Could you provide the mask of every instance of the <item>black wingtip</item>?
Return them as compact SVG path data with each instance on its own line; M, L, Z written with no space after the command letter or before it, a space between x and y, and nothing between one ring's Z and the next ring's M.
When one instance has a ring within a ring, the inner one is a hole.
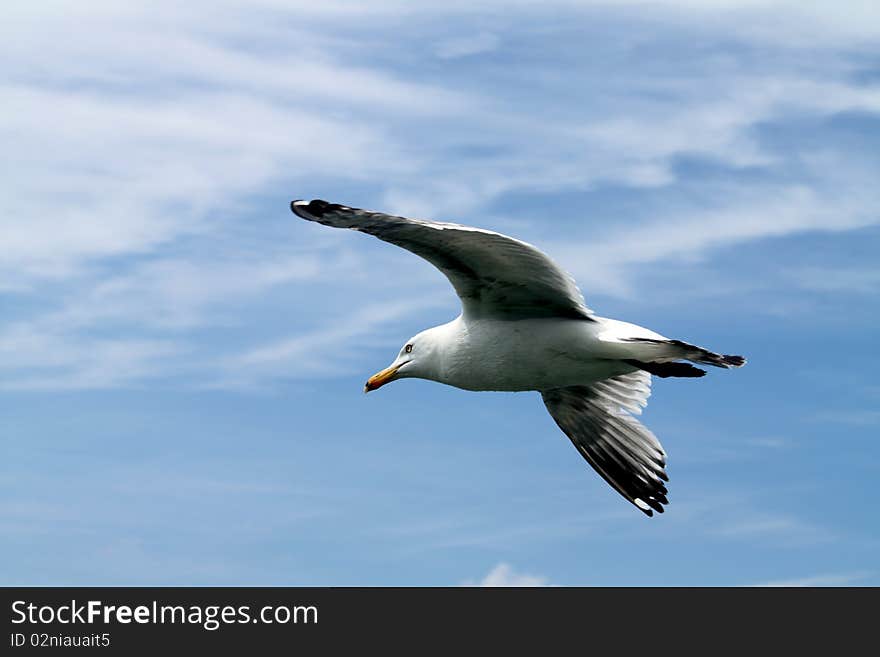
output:
M305 200L298 199L291 201L290 206L291 211L296 215L304 218L308 218L303 215L303 210L308 204Z
M312 221L321 221L327 213L354 211L354 209L340 204L330 203L321 199L314 199L307 202L303 200L295 200L291 202L290 207L293 213L305 219Z
M727 366L732 367L742 367L746 362L746 358L740 355L722 355L722 360Z
M293 213L303 218L312 220L321 218L331 204L323 200L319 199L315 199L307 202L304 200L295 200L291 202L290 207Z

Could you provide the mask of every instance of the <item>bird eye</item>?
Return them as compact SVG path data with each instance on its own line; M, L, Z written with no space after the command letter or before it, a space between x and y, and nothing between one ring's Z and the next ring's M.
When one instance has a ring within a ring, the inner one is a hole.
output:
M404 349L405 353L409 354L410 353L411 353L413 349L413 345L411 344L407 344Z

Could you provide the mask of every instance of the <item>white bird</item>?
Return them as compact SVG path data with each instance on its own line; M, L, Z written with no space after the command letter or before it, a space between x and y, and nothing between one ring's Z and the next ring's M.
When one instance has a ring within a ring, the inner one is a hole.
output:
M422 378L473 391L539 391L552 417L581 454L614 489L648 516L664 511L667 500L666 452L652 433L633 417L644 407L650 394L651 374L661 377L700 377L707 372L681 360L726 368L743 366L743 356L721 355L682 341L671 339L636 325L595 315L587 306L573 279L545 254L532 245L492 231L448 223L412 219L333 204L322 200L304 201L292 201L291 210L300 217L329 226L365 232L417 254L438 268L449 280L461 300L462 313L451 322L428 329L409 339L389 366L368 379L364 391L368 392L400 378Z

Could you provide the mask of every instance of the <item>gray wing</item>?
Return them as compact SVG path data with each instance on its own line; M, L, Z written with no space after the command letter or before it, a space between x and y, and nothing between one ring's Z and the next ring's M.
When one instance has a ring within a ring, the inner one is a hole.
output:
M651 377L646 371L614 377L588 386L574 386L542 391L543 401L552 417L586 460L611 486L648 516L653 516L653 509L661 514L664 510L663 505L668 504L666 483L668 478L665 472L666 454L656 437L630 414L639 414L645 405L650 394Z
M365 232L415 253L428 261L444 273L461 299L464 315L469 318L496 317L511 319L542 317L563 317L592 320L591 313L572 278L548 257L534 246L495 232L449 223L410 219L314 200L291 202L291 210L302 218L329 226Z

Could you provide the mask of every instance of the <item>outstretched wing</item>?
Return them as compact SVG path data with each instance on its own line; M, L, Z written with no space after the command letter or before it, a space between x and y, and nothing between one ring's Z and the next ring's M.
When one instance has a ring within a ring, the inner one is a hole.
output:
M574 386L547 390L541 393L545 404L552 417L586 460L611 486L648 516L665 511L663 505L668 504L666 483L668 478L665 472L666 455L661 445L654 435L630 414L640 414L650 394L651 376L646 372L637 372L612 378L586 386Z
M410 251L426 259L445 274L461 299L464 315L469 318L494 317L508 319L544 317L563 317L592 320L591 313L572 278L548 257L534 246L495 232L455 224L411 219L332 204L322 200L291 202L291 210L302 218L329 226L365 232Z

